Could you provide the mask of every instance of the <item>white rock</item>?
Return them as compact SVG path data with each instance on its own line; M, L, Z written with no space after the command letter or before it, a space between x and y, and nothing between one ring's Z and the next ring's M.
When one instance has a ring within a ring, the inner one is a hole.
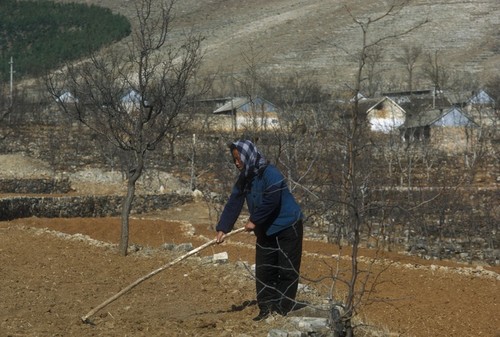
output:
M200 190L196 189L192 192L192 194L194 198L201 199L203 197L203 193Z
M216 263L227 263L229 259L228 257L228 253L226 252L222 252L213 255L213 262Z

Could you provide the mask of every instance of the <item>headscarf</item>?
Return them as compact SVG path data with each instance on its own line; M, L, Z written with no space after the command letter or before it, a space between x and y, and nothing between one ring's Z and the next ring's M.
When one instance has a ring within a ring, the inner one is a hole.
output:
M230 144L230 150L237 149L244 167L240 175L240 179L245 181L251 179L254 175L258 175L266 167L268 163L264 156L260 153L255 145L249 140L240 140Z

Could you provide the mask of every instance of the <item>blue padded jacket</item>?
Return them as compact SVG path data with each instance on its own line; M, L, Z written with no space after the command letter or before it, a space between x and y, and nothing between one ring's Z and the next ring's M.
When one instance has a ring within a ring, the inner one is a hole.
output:
M242 191L238 184L234 185L228 201L225 206L215 230L227 233L231 231L241 212L245 199L250 213L250 219L256 226L255 233L264 233L269 236L277 233L291 226L303 217L300 207L291 193L283 176L277 168L273 165L269 164L262 173L254 176L245 191Z

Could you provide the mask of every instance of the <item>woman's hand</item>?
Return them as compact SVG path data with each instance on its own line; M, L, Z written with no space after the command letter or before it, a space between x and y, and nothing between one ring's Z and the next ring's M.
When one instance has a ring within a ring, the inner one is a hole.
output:
M245 225L245 231L249 232L254 231L254 230L256 226L252 221L248 220L246 224Z
M225 237L225 233L221 231L218 231L216 237L216 243L219 244L224 242Z

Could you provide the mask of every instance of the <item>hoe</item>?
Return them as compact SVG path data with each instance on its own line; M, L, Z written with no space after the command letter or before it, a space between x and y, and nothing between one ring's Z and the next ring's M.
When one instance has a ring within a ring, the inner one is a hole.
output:
M88 324L92 324L92 322L88 319L100 310L114 301L135 287L139 284L166 269L195 254L210 246L214 245L216 243L216 239L213 239L181 256L170 262L158 268L146 275L138 279L126 287L94 308L85 315L81 317L82 321ZM226 238L230 236L244 231L244 228L240 228L225 235Z

